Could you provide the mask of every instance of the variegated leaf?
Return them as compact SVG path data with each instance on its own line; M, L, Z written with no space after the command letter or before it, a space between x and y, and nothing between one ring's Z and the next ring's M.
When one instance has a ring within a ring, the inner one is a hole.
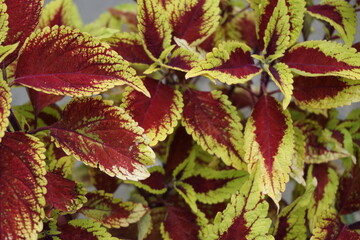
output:
M98 240L118 240L118 238L112 237L105 227L103 227L98 223L88 219L73 219L75 220L71 220L64 225L58 227L58 229L61 233L58 239L55 240L73 240L77 239Z
M162 53L170 47L171 41L171 28L169 23L168 16L165 11L159 0L140 0L137 2L138 10L138 28L140 36L143 41L143 45L146 52L155 60L161 58Z
M191 69L191 71L186 74L186 78L194 77L202 75L208 77L212 79L217 79L222 82L229 84L243 83L251 79L262 71L261 69L256 66L253 60L250 55L250 48L244 44L239 42L226 42L219 45L218 48L214 48L212 52L206 55L206 59L200 62L197 67Z
M139 77L135 76L136 72L130 67L128 62L108 47L86 33L81 33L68 27L60 26L62 27L55 26L51 28L46 27L33 33L25 44L19 57L16 70L14 83L23 85L45 93L61 95L78 96L88 96L105 91L117 85L121 85L126 84L147 95L149 94Z
M91 184L98 190L103 190L107 193L114 193L119 186L121 180L115 177L112 177L103 172L96 168L88 168L88 171L90 179Z
M6 14L7 9L7 5L5 4L5 0L1 0L0 3L0 46L4 42L7 36L9 29L9 25L8 27L9 22L8 21L8 17L9 17L7 13Z
M13 62L17 58L18 54L26 39L34 30L38 24L40 15L42 10L43 0L22 0L22 1L4 0L7 7L6 12L8 16L9 29L5 40L1 45L10 45L18 43L16 50L9 55L4 61L5 66L6 66Z
M164 169L160 166L155 166L148 169L150 173L150 175L147 179L139 181L126 181L126 182L146 191L153 194L164 194L167 190L167 188L165 184L165 173Z
M111 47L114 50L127 61L133 64L143 64L150 65L154 62L148 55L145 51L142 45L141 39L137 33L127 32L118 33L114 34L111 38L104 39Z
M231 201L223 212L218 212L214 220L213 224L209 224L203 227L202 232L202 239L213 240L258 240L273 240L274 238L270 235L268 233L272 221L267 217L269 205L265 200L260 187L261 183L259 182L260 178L259 176L253 176L248 181L244 183L239 191L231 196Z
M40 17L38 28L52 27L56 25L61 26L61 25L68 26L74 28L82 28L82 21L76 5L72 0L55 0L46 5Z
M325 21L337 30L341 37L344 41L346 45L351 46L355 38L357 21L356 17L355 8L348 2L344 0L322 0L319 5L314 5L307 8L307 12L312 16L318 19Z
M219 157L223 160L226 165L231 165L238 169L244 168L244 164L242 157L244 153L242 148L243 142L242 125L235 109L228 100L226 95L223 95L220 91L204 92L193 90L189 90L184 93L184 106L182 123L185 127L187 132L192 135L194 140L206 151Z
M89 218L97 222L99 222L106 227L111 228L115 228L126 227L133 223L138 222L143 215L147 212L147 208L143 205L139 203L127 202L120 200L122 199L114 198L112 194L106 193L103 191L99 191L95 192L90 192L85 195L88 200L80 210L80 212Z
M306 187L306 190L304 194L296 199L289 205L282 210L278 217L275 225L274 234L273 234L276 240L286 240L307 239L306 211L312 195L315 189L317 183L314 179L312 183L311 181Z
M288 65L291 70L299 75L308 76L337 76L355 80L360 79L360 54L353 48L338 43L327 41L306 41L295 45L287 51L281 61Z
M284 98L282 103L283 109L286 109L289 104L290 104L291 98L293 94L293 76L290 69L289 68L286 64L279 62L275 64L275 65L267 67L266 68L267 73L269 74L271 78L279 88L283 94Z
M82 185L75 182L71 180L67 179L60 175L51 172L47 172L46 179L48 183L46 187L47 191L45 196L46 202L46 211L56 210L60 210L64 213L69 213L74 212L80 208L87 200L85 196L86 192Z
M64 110L62 119L49 127L51 136L55 139L55 142L69 154L73 155L86 164L92 167L97 167L109 175L123 179L137 180L147 178L149 175L145 165L153 164L155 156L152 150L148 145L148 140L144 134L142 129L137 124L123 109L112 106L104 101L99 97L94 98L86 97L85 98L75 99L70 102Z
M1 79L0 80L0 143L1 141L2 136L3 137L5 133L4 133L9 123L8 116L9 118L10 113L11 93L9 88L6 82Z
M41 92L39 92L30 88L28 88L27 91L34 110L34 114L37 115L38 115L38 113L46 107L64 98L64 96L60 95L48 94Z
M192 46L196 46L202 42L210 35L214 32L217 27L219 23L220 15L219 0L173 0L175 1L170 1L166 8L169 13L169 19L172 30L173 36L182 39L186 40L188 44Z
M266 95L258 100L250 117L246 125L244 137L245 160L248 164L248 169L250 173L254 172L259 167L262 188L262 192L269 195L273 199L276 204L281 200L281 194L285 189L285 184L289 181L289 177L291 161L294 151L294 134L291 117L288 110L283 110L279 102L270 96Z
M169 61L165 66L176 70L183 71L187 72L196 67L201 60L201 56L198 53L183 47L179 47L174 50Z
M294 78L294 97L298 106L306 108L327 109L334 108L352 104L354 102L360 101L360 83L357 78L357 80L346 79L340 77L330 76L312 77L298 76Z
M43 226L42 219L44 216L44 212L43 208L45 204L45 200L44 196L46 192L45 186L47 182L45 176L46 172L45 168L44 155L45 150L40 140L35 137L19 132L6 133L0 144L0 213L1 217L0 232L0 239L8 239L33 240L37 239L37 233L41 231Z
M290 176L296 181L300 184L306 185L304 177L305 156L306 156L305 152L306 152L305 148L306 144L305 141L305 137L300 129L295 126L294 127L294 145L295 145L293 158L292 159L292 163L290 167L291 169Z
M337 191L339 180L336 171L332 167L325 163L326 164L321 164L311 165L308 171L307 183L311 183L315 177L318 183L308 205L308 211L307 216L309 223L309 228L312 233L314 228L314 227L319 220L327 209L335 207L335 196Z
M150 145L154 147L159 141L164 141L168 134L171 134L176 126L181 116L183 105L183 100L181 92L178 91L169 86L165 85L159 81L150 78L146 78L143 80L146 87L150 93L151 97L149 98L143 94L128 88L123 96L123 104L120 105L145 131L145 133L150 139Z

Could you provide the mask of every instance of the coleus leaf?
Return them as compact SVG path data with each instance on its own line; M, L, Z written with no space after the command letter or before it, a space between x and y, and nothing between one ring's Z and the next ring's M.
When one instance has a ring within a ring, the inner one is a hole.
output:
M281 61L288 65L292 71L300 75L309 76L337 76L355 80L360 79L360 54L354 49L338 43L327 41L306 41L295 45L287 51Z
M46 179L48 183L46 187L47 191L45 196L46 202L46 211L51 211L49 210L57 209L65 213L69 213L74 212L80 208L87 200L85 196L86 192L82 185L75 182L71 180L67 179L60 175L51 172L47 172Z
M304 178L304 174L305 156L305 151L306 153L305 147L306 143L305 142L305 137L302 133L300 129L295 126L294 127L294 154L292 159L292 163L290 167L291 169L290 176L296 181L300 184L306 185Z
M164 9L159 0L140 0L137 2L138 10L138 30L142 40L144 48L151 58L155 60L161 58L162 53L170 47L171 41L171 28L168 19L168 14L166 14Z
M288 110L283 110L279 102L270 96L265 95L258 100L250 117L246 125L244 136L245 161L248 163L248 171L252 173L260 166L259 170L260 172L259 176L263 187L262 192L269 195L273 199L276 204L281 198L281 194L285 189L285 184L289 181L289 177L291 161L292 156L294 152L294 134L291 116Z
M178 122L181 116L183 105L183 100L181 92L178 91L169 86L165 85L159 81L149 78L144 78L144 84L152 96L149 98L143 94L128 88L123 95L123 104L120 106L127 111L132 118L145 130L145 134L150 138L150 145L154 146L160 141L164 141L168 134L172 133Z
M108 175L96 168L89 168L88 170L91 184L98 190L103 190L108 193L113 193L119 186L119 179L115 177L112 177Z
M356 32L356 27L357 23L355 9L350 3L344 0L339 1L337 0L322 0L319 5L314 5L307 8L307 12L313 17L327 22L328 23L337 30L341 37L344 41L346 45L351 46L354 40Z
M339 77L331 76L309 77L302 76L298 76L294 78L294 97L298 106L307 108L326 109L340 107L346 105L350 105L351 103L360 101L359 93L360 89L360 84L358 80L347 79Z
M173 51L171 55L171 59L169 61L165 66L165 67L169 67L173 69L186 72L191 70L192 68L196 67L201 60L201 58L199 54L189 49L182 47L178 47Z
M46 27L33 33L25 44L19 57L16 70L14 83L23 85L45 93L61 95L78 96L87 96L108 90L116 85L121 85L126 84L148 95L148 91L145 88L140 78L136 76L135 70L130 67L128 62L108 47L86 33L81 33L68 27L60 26L62 27L55 26L51 28Z
M88 200L80 210L80 212L89 218L97 222L99 222L106 227L111 228L115 228L126 227L130 224L139 221L142 216L146 213L147 209L146 207L139 203L125 202L118 198L114 198L112 194L106 193L103 191L99 191L95 192L90 192L85 195Z
M115 33L111 38L104 39L111 47L115 51L126 60L134 64L143 64L150 65L154 62L148 55L145 51L142 45L141 39L137 33L127 32Z
M311 165L308 171L308 175L306 180L308 184L313 181L315 177L318 183L313 193L310 201L308 205L308 211L307 216L309 223L310 231L312 232L314 228L314 224L319 221L318 219L323 215L324 211L331 207L335 207L335 198L332 196L335 196L337 191L339 180L336 172L328 163L321 164Z
M124 180L128 179L133 180L137 180L147 178L149 174L145 166L154 163L155 155L152 150L148 145L148 140L144 134L142 129L137 124L124 110L110 105L98 97L93 98L85 97L86 98L75 99L70 102L64 110L62 119L49 127L50 135L54 138L57 145L86 164L92 167L97 167L109 175L117 177Z
M172 30L172 35L177 38L186 40L189 45L195 46L204 41L208 36L214 32L217 27L219 23L220 15L219 0L178 0L174 1L170 1L166 8L169 13L169 19Z
M19 43L15 51L10 54L4 61L5 66L9 65L12 62L17 58L18 53L20 49L23 45L27 37L29 37L36 27L38 23L42 8L43 0L25 0L21 1L5 0L5 3L7 7L6 13L8 14L8 25L9 29L5 40L2 45L11 45L19 42Z
M148 169L150 173L150 176L146 179L138 181L133 181L127 180L126 182L146 191L153 194L164 194L167 190L165 183L165 173L164 169L160 166L155 166Z
M118 240L118 238L112 237L105 227L103 227L98 223L88 219L75 219L68 222L64 225L58 227L58 230L62 232L59 236L59 239L64 240L84 239L91 240Z
M151 224L150 228L146 229L149 230L144 234L145 233L141 233L145 236L143 239L147 240L155 240L162 239L161 233L160 230L160 226L165 218L165 217L167 213L167 208L165 207L155 207L150 210L149 215L151 219ZM140 228L141 232L144 228L142 228L142 223L145 219L147 215L144 215L146 216L142 218L138 224ZM139 240L143 238L140 238L140 232L139 233Z
M288 105L289 105L291 100L291 96L293 95L293 76L291 72L291 71L287 65L281 62L279 62L275 64L276 65L265 67L265 68L267 72L271 78L279 88L283 94L284 95L283 104L282 102L283 109L286 109Z
M218 48L214 48L212 52L206 55L206 59L200 62L197 67L193 68L186 74L186 78L196 77L202 75L208 77L212 79L217 79L222 82L229 84L244 83L251 79L262 71L262 70L255 65L253 60L250 54L250 48L244 44L239 42L226 42L219 45Z
M14 239L33 240L37 239L37 233L41 231L43 226L42 221L44 214L43 208L45 204L44 194L47 192L45 186L47 182L45 176L46 172L45 168L44 155L45 150L40 140L35 137L19 132L10 133L6 132L0 144L0 212L1 216L0 235L0 239Z
M56 0L48 3L44 8L42 13L40 17L38 28L52 27L56 25L61 26L61 25L68 26L74 28L82 28L82 21L76 5L72 0Z
M254 239L258 240L267 239L269 240L274 238L268 234L269 229L271 224L271 220L267 216L269 204L266 202L259 186L261 185L259 176L250 176L250 179L242 185L241 189L231 197L231 201L223 212L218 212L214 220L213 224L208 224L202 228L202 239L216 240L214 239L225 240L235 239L237 240Z
M223 160L226 165L231 165L238 169L244 168L242 158L243 154L243 140L242 127L239 116L237 114L235 107L231 105L226 95L223 95L220 91L202 92L195 90L189 90L184 93L184 106L182 124L186 129L187 133L192 135L194 140L206 151L217 156Z
M10 107L11 99L11 93L9 88L6 82L1 79L0 80L0 141L1 143L1 138L4 136L5 132L6 129L9 123L9 122L8 118L10 114L10 110L11 106Z
M0 38L0 42L1 46L2 44L6 38L9 30L9 28L8 23L9 25L8 18L8 14L6 13L7 7L6 3L5 5L5 0L1 0L0 3Z
M335 209L331 208L325 210L318 220L313 231L313 236L309 240L359 240L359 234L355 231L350 229L342 222L340 218L336 213Z
M315 179L311 182L306 186L306 190L304 194L299 197L289 205L282 210L278 217L275 225L274 234L273 234L276 240L304 239L308 238L307 237L306 212L312 195L315 189L317 183Z
M46 107L64 98L64 96L51 94L47 94L45 93L39 92L30 88L27 89L30 100L33 106L35 116L36 115L38 115L38 113Z
M199 167L191 176L181 181L190 185L194 189L196 196L197 200L203 203L209 204L213 204L218 203L230 198L231 194L234 194L239 188L247 179L247 173L243 171L235 170L216 170L209 168L205 168Z

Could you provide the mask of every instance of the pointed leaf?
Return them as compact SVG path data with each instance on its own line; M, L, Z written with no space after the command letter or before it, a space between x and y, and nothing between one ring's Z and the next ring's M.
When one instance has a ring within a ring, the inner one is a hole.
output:
M227 98L227 96L222 94L220 91L204 92L193 90L189 90L184 93L184 106L182 123L185 127L187 132L192 135L194 140L206 151L219 157L223 160L226 165L231 165L239 169L243 168L244 163L242 159L243 153L243 140L242 127L239 116L237 114L235 107L233 107Z
M153 61L148 55L145 51L142 45L141 39L138 34L130 32L124 32L120 33L116 33L110 38L104 39L111 47L115 51L126 60L130 62L130 63L152 65Z
M323 215L325 210L329 209L331 207L335 207L335 200L334 195L335 197L337 191L339 180L336 171L327 164L317 164L311 166L308 171L307 183L311 183L313 178L317 178L316 179L318 183L316 188L308 205L308 212L307 216L309 223L310 231L312 232L314 228L314 224L316 224Z
M10 110L11 106L10 107L11 99L11 95L10 90L6 82L1 79L0 80L0 142L5 133L4 133L9 123L9 122L8 118L10 114Z
M294 150L294 134L291 117L288 110L283 110L280 104L273 97L265 95L258 100L248 121L245 130L244 139L246 139L244 146L245 152L245 161L249 164L248 169L250 173L254 172L259 166L260 176L264 194L268 194L277 204L281 198L281 194L285 189L285 185L289 180L291 160Z
M167 10L169 13L169 19L173 32L172 31L173 36L182 39L186 40L191 46L195 46L202 42L210 35L214 32L217 27L219 23L220 15L219 0L176 0L170 2L167 6Z
M283 94L284 95L283 104L282 102L283 109L286 109L288 105L289 105L291 100L291 96L293 95L293 76L290 69L289 68L286 64L279 62L274 65L275 66L270 66L266 69L271 78L279 88Z
M287 64L292 71L300 75L309 76L337 76L355 80L360 79L360 54L354 49L338 43L326 41L308 41L297 44L287 51L281 61Z
M98 190L103 190L108 193L114 193L119 186L120 183L118 178L110 176L96 168L89 168L88 170L91 184Z
M58 95L48 94L44 93L28 88L27 91L32 104L33 106L35 116L36 115L42 110L46 107L64 98L64 96Z
M137 2L138 10L138 30L142 40L145 50L152 58L156 59L160 58L161 54L170 46L171 40L171 30L168 19L168 14L166 14L164 9L159 0L140 0Z
M316 224L313 232L313 236L309 240L356 240L360 239L359 233L353 230L351 230L343 223L341 221L340 217L336 213L335 209L331 208L325 210L323 214L321 215L319 220Z
M294 97L298 106L302 107L306 107L320 109L327 109L339 107L352 104L354 102L360 101L359 93L360 91L360 83L358 80L354 80L331 76L313 77L298 76L294 78Z
M44 28L48 26L52 27L56 25L61 26L61 25L68 26L74 28L78 28L82 27L82 21L76 5L72 0L57 0L49 2L45 7L40 17L38 28Z
M118 238L112 237L108 232L106 228L101 226L100 223L94 222L92 220L84 219L75 219L68 222L68 223L64 225L59 227L58 230L62 232L59 236L59 239L64 240L84 239L91 240L118 240Z
M20 55L17 65L15 76L15 83L46 93L59 95L80 96L87 96L105 91L117 85L121 85L126 84L143 93L148 95L147 91L139 78L135 76L135 70L129 67L129 63L122 58L108 47L86 33L81 33L68 27L60 26L62 27L55 26L52 28L46 28L39 30L32 34L24 46Z
M344 41L346 45L351 46L355 38L357 21L356 17L355 8L351 4L344 0L324 0L318 5L314 5L307 8L308 13L313 17L324 21L328 23L338 31L341 37Z
M126 182L146 191L153 194L164 194L167 190L165 183L165 173L164 169L160 166L155 166L148 169L150 173L150 175L147 179L139 181L126 181Z
M85 195L88 200L80 210L80 212L89 218L104 225L106 227L111 228L115 228L126 227L130 224L139 221L142 216L146 213L147 209L146 207L139 203L125 202L117 198L113 198L113 194L106 193L103 191L96 192L90 192Z
M186 72L191 70L192 68L196 67L201 60L201 58L199 54L183 47L178 47L180 48L175 49L172 53L170 61L166 64L167 67L171 67L173 69Z
M2 45L11 45L19 42L19 43L15 51L12 53L4 60L5 66L9 65L12 62L17 58L18 53L20 49L23 45L26 39L34 30L38 24L41 11L42 10L43 0L24 0L20 1L8 0L4 0L7 7L6 13L8 14L8 24L9 29L5 40Z
M151 96L150 98L138 92L131 89L127 89L123 96L123 104L120 106L127 111L132 118L145 130L145 134L150 138L150 145L152 146L156 145L159 141L164 141L167 135L172 133L181 116L183 105L182 93L169 86L163 84L159 81L149 78L145 78L143 81Z
M239 191L231 196L231 201L223 212L218 212L214 220L213 224L209 224L203 228L202 233L204 234L202 239L215 240L246 240L244 239L253 240L272 240L274 238L268 234L269 229L271 224L271 220L267 216L269 204L264 200L264 196L259 188L260 184L258 175L244 183Z
M148 141L142 130L133 119L120 108L110 106L99 97L93 98L88 97L73 100L65 108L61 120L50 127L50 134L54 138L56 143L68 153L73 155L86 164L92 167L97 167L109 175L117 177L124 180L128 179L133 180L144 179L150 175L144 165L153 164L155 156L152 150L148 145Z
M251 79L255 76L261 72L261 69L255 66L254 62L250 55L250 48L243 43L235 42L226 42L219 45L218 48L214 48L212 52L207 54L206 59L198 64L199 65L186 74L186 78L194 77L202 75L215 79L217 79L222 82L229 84L243 83Z
M307 239L306 211L312 195L315 189L317 183L314 179L314 181L307 185L305 193L294 201L289 205L283 209L279 215L276 223L274 232L274 236L276 240L284 240Z
M6 133L0 144L0 212L1 217L0 232L0 239L14 239L33 240L37 239L37 233L41 231L43 226L42 219L44 216L44 212L43 208L45 204L44 194L47 192L45 186L47 182L45 178L46 171L43 152L45 152L43 145L36 137L19 132Z

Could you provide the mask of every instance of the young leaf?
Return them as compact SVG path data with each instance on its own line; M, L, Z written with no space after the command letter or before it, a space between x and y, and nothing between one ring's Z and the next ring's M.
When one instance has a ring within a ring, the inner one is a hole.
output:
M213 33L217 27L219 23L220 15L219 0L176 0L170 2L167 6L167 10L169 13L169 19L172 30L173 36L182 39L186 40L189 45L194 46L199 44L204 41L207 37Z
M163 84L159 81L149 78L145 78L144 81L145 86L151 94L151 99L140 93L128 88L123 96L123 104L120 106L125 109L134 120L145 130L145 134L150 138L150 145L154 146L160 141L164 141L168 134L172 133L181 116L183 105L182 93L169 86Z
M89 218L97 222L99 222L106 227L111 228L115 228L126 227L130 224L139 221L142 216L146 213L147 209L146 207L139 203L125 202L120 199L114 198L112 194L106 193L103 191L96 192L90 192L85 195L88 200L80 210L80 212Z
M20 1L8 0L4 0L7 7L6 12L8 15L8 25L9 27L6 38L2 45L10 45L18 43L16 50L9 55L4 61L5 66L6 66L13 62L17 57L18 53L20 49L23 45L26 39L34 30L38 24L40 15L42 10L43 0L24 0Z
M43 208L45 204L45 200L44 196L46 192L45 186L47 182L45 178L46 171L43 152L45 152L43 145L36 137L19 132L10 133L6 132L0 144L0 210L1 220L0 235L0 239L14 239L33 240L37 239L37 233L42 230L42 219L44 216L44 212Z
M67 152L92 167L97 167L109 175L123 179L137 180L147 178L149 175L145 165L153 164L155 156L152 150L148 145L148 140L142 130L133 119L120 108L110 106L99 97L94 98L86 97L85 98L75 99L70 102L64 110L62 118L60 121L50 126L50 135L54 138L56 143Z
M231 165L238 169L242 169L244 164L242 159L243 153L243 140L242 127L239 116L237 114L235 107L233 107L227 98L227 96L222 94L220 91L204 92L193 90L189 90L184 93L184 106L182 123L185 127L187 132L192 135L194 140L206 151L217 156L223 160L226 165Z
M101 226L100 223L94 222L92 220L86 219L75 219L68 222L64 225L58 227L58 230L62 232L59 236L59 240L72 240L77 239L98 240L118 240L118 238L112 237L108 232L106 228Z
M275 239L278 240L303 239L307 239L306 215L306 211L312 195L315 189L317 183L314 179L312 183L311 181L306 187L306 190L304 194L298 198L289 205L285 207L279 215L275 226L274 235Z
M86 191L81 185L58 174L47 172L46 179L48 183L46 187L47 191L45 196L46 202L46 211L57 209L65 213L70 213L75 211L82 207L83 203L87 201L86 196L85 198Z
M64 98L64 96L51 94L47 94L45 93L39 92L30 88L28 88L27 91L34 110L34 114L37 115L38 115L38 113L46 107Z
M360 92L360 81L356 80L347 79L339 77L330 76L312 77L298 76L294 78L294 96L297 105L301 107L310 108L323 109L327 109L339 107L346 105L350 105L351 103L360 101L359 90Z
M300 75L309 76L337 76L355 80L360 79L360 54L354 48L350 48L342 44L328 41L306 41L295 45L287 51L281 61L288 65L292 71Z
M281 194L285 189L285 185L289 180L290 167L294 149L294 134L291 117L287 110L283 110L280 104L271 96L265 95L258 100L248 121L245 130L244 137L245 161L249 164L248 169L251 174L259 167L261 182L263 187L262 192L269 195L277 204L281 198Z
M127 32L118 33L114 34L111 38L104 39L111 47L115 51L126 60L134 64L143 64L150 65L154 62L148 55L145 51L142 45L141 39L137 33Z
M335 240L333 239L340 240L359 240L359 234L355 231L350 229L343 223L341 221L340 217L336 213L335 209L331 208L325 210L316 224L313 232L313 236L309 240Z
M264 196L259 188L261 184L259 181L259 176L252 176L252 178L245 182L237 193L232 195L231 201L223 212L218 212L214 220L213 224L206 225L202 230L202 239L215 240L217 239L222 240L233 240L231 239L241 240L245 239L252 240L272 240L274 238L268 234L269 229L271 224L271 220L267 216L269 204L264 200Z
M307 12L313 17L324 21L328 23L337 30L341 37L344 41L346 45L351 46L355 38L357 21L356 17L355 8L348 2L344 0L324 0L318 5L314 5L307 8Z
M305 142L305 137L302 133L300 129L295 126L294 127L294 145L295 145L293 158L292 159L292 163L290 167L291 169L290 176L296 181L300 184L306 185L304 177L305 156L305 151L306 153L305 147L306 143Z
M289 105L291 100L291 96L293 95L293 76L290 69L289 68L286 64L279 62L275 64L275 65L267 67L266 68L267 73L269 74L271 78L279 88L283 94L284 95L283 104L282 102L283 109L286 109L288 105Z
M171 41L171 28L169 24L168 18L168 14L166 14L164 9L159 0L140 0L137 2L138 10L138 30L142 40L145 51L155 60L160 58L163 52L170 47Z
M166 63L165 67L169 67L176 70L188 72L189 71L193 68L197 66L201 59L200 55L198 53L183 47L177 47L172 53L171 58L167 64Z
M202 75L209 77L213 79L217 79L222 82L230 84L244 83L251 79L262 71L262 70L255 65L253 60L250 55L250 48L244 44L239 42L226 42L219 45L218 48L214 48L212 52L207 54L206 59L200 62L197 67L191 69L191 71L186 74L186 78L196 77Z
M9 123L9 122L8 118L10 114L10 110L11 96L10 90L6 82L1 79L0 80L0 143L1 141L2 136L3 137L5 133L4 133Z
M74 28L78 28L82 27L82 21L76 5L72 0L57 0L49 2L45 7L40 17L38 28L52 27L56 25L61 26L61 25L68 26Z
M18 60L14 83L23 85L45 93L61 95L78 96L87 96L105 91L117 85L127 84L137 90L142 92L148 96L148 92L144 86L140 78L135 76L135 70L129 67L129 63L121 58L119 55L97 40L86 33L81 33L68 27L60 26L62 27L55 26L51 28L46 28L39 30L32 34L24 46Z

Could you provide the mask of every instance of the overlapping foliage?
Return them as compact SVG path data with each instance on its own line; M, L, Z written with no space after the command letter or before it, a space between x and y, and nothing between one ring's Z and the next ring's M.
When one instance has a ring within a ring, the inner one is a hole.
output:
M360 100L360 42L356 43L357 14L360 10L359 1L333 0L314 1L305 0L138 0L132 4L121 4L109 10L92 23L83 25L74 0L55 0L44 6L43 0L0 0L0 58L2 73L0 82L0 239L10 240L57 239L145 239L149 240L226 239L232 240L251 239L360 239L360 220L356 212L360 210L360 109L355 107ZM26 89L30 102L19 106L11 106L11 90L17 87ZM353 104L353 110L344 116L338 113L337 108ZM317 21L323 28L323 38L313 32L313 25ZM130 187L130 194L125 200L118 193Z

